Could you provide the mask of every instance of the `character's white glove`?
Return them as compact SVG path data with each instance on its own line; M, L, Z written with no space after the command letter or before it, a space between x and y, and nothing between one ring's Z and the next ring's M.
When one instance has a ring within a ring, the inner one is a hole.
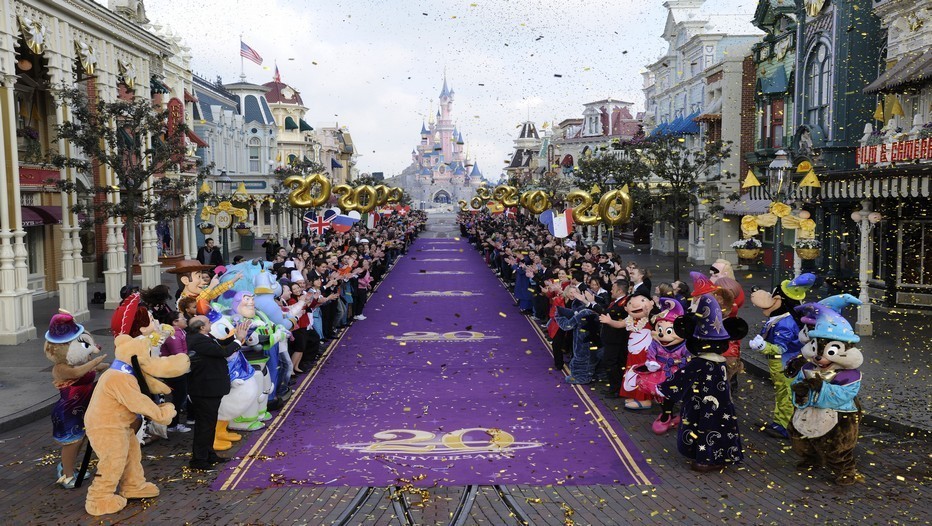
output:
M749 347L753 350L758 352L763 351L766 345L766 342L761 335L757 335L756 337L752 339L749 343Z
M647 361L646 363L645 361L646 368L651 372L655 372L661 369L661 366L658 362L654 361Z

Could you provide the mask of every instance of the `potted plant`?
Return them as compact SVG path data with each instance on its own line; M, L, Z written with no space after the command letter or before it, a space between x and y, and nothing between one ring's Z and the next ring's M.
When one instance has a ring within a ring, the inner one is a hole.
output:
M208 222L203 222L198 225L199 230L204 234L208 235L213 233L215 228L215 224Z
M251 226L243 222L237 222L233 227L237 234L241 236L252 236L252 231Z
M804 260L811 260L815 259L819 256L821 245L819 241L813 238L805 238L803 239L798 239L794 245L797 255Z
M918 139L932 138L932 122L926 122L918 132Z
M762 243L756 238L744 238L746 239L741 239L731 244L731 248L734 248L739 258L746 259L754 259L758 257L761 251Z

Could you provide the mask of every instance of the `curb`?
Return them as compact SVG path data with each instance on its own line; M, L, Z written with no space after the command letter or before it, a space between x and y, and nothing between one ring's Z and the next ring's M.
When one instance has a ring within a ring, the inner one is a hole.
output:
M864 425L883 431L890 432L894 434L914 438L920 438L925 439L932 438L932 430L929 430L895 421L886 417L878 416L863 412L863 416L862 421ZM747 359L742 358L746 371L758 377L770 381L770 371Z
M0 433L5 433L47 417L51 415L53 409L59 397L55 396L39 402L29 407L7 416L0 418Z

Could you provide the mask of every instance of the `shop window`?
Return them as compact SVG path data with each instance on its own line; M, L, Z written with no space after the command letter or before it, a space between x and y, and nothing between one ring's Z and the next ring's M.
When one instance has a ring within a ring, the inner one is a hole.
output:
M899 285L932 287L932 221L906 221L901 223L899 245L900 249L899 260L900 267L899 276Z
M764 102L761 108L760 115L760 135L763 148L779 148L783 147L784 128L784 101L782 98Z
M45 273L44 264L44 226L26 227L25 244L28 252L27 257L27 262L28 274L32 275Z
M250 139L248 148L249 152L249 169L250 173L260 173L260 160L261 144L259 138Z
M47 72L47 61L44 56L35 54L26 44L24 38L18 38L15 50L15 59L16 81L14 89L17 147L20 163L37 164L41 163L50 143L49 130L50 99L49 94L49 80Z
M872 237L872 241L871 245L872 251L871 270L870 268L871 279L880 280L885 279L888 270L886 270L888 262L887 252L890 248L887 242L887 238L890 228L887 221L880 221L875 226L871 233Z

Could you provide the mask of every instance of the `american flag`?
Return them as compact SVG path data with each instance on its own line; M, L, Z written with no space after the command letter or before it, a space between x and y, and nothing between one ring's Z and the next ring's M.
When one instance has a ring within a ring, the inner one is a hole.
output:
M263 61L262 57L253 49L241 41L241 56L257 64L257 65L261 65Z
M331 215L328 217L321 217L312 211L306 213L303 218L308 234L309 234L315 231L319 235L323 235L323 233L331 227L331 223L335 215Z

